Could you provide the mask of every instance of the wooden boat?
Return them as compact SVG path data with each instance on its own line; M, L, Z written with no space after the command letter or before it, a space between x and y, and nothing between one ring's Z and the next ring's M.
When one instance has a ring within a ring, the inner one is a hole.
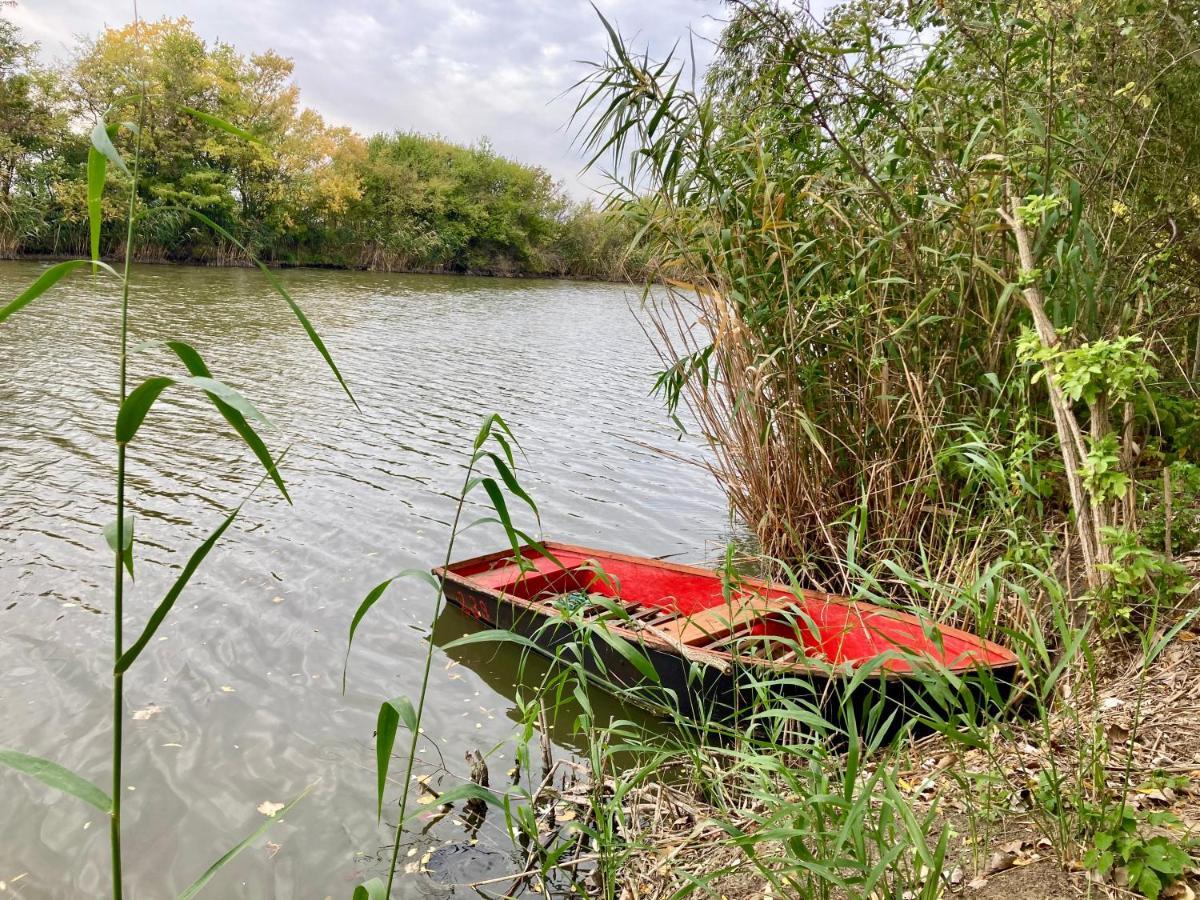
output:
M587 641L591 674L629 698L656 706L671 704L691 717L725 716L752 705L752 694L768 682L790 697L807 702L824 720L865 730L869 727L893 728L910 718L1001 705L1010 698L1017 675L1017 657L997 643L908 614L832 595L746 578L732 584L710 569L547 541L544 554L530 547L521 550L522 565L510 549L462 561L433 571L442 581L447 599L472 619L528 637L542 653L550 657L582 627L602 623L607 635L625 639L653 667L655 678L648 677L643 659L631 659L628 646L607 638Z

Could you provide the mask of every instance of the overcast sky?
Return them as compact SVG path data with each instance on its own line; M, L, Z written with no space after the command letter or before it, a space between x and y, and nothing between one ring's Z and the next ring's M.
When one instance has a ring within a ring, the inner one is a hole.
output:
M574 100L560 97L586 70L577 61L599 58L607 42L603 28L587 0L138 0L139 14L146 19L187 15L202 38L225 40L247 54L271 48L293 59L302 101L334 123L349 125L364 134L405 129L438 134L468 144L486 135L500 153L546 168L578 198L601 181L596 175L579 177L580 162L567 127ZM597 0L597 6L628 36L635 36L663 54L678 40L694 32L698 63L706 61L721 27L722 6L719 0ZM68 55L78 35L93 35L107 25L123 25L132 18L133 3L108 0L20 0L4 13L22 28L24 39L38 41L45 59Z

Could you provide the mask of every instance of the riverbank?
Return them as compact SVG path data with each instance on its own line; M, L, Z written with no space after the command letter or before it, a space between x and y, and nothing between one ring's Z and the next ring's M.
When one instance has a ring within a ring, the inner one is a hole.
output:
M782 700L745 713L761 725L715 741L690 728L649 733L628 722L584 725L591 750L580 760L554 759L547 745L526 755L541 765L532 775L531 817L521 819L523 856L509 873L457 884L493 897L519 896L524 889L546 896L599 895L619 884L620 896L659 900L693 893L732 898L855 898L860 897L1064 900L1080 896L1194 899L1200 869L1195 858L1200 830L1200 727L1180 709L1200 699L1200 636L1190 615L1163 624L1153 643L1112 644L1069 663L1051 703L1040 698L1041 685L1027 683L1026 715L995 720L927 722L936 733L875 747L826 733L810 711L800 729L772 730L770 720L805 711ZM572 683L568 677L541 684L539 722L561 715L590 720L585 710L553 699ZM444 772L423 775L421 789L438 819L454 812L438 805ZM1200 599L1200 555L1185 560L1193 584L1189 606ZM449 884L437 866L419 867L437 886Z
M384 266L355 265L326 262L298 262L287 260L269 259L260 261L269 268L279 270L303 270L381 273L385 274L544 280L566 280L613 285L643 286L649 277L646 272L599 274L588 274L565 271L553 272L503 269L459 270L444 268L391 268ZM150 255L136 255L133 262L139 265L212 268L251 269L256 267L256 261L244 255L230 255L219 257L198 257L166 258L160 254ZM31 262L52 264L80 257L67 254L28 253L0 255L0 262ZM123 255L115 254L101 257L103 261L115 266L123 262Z

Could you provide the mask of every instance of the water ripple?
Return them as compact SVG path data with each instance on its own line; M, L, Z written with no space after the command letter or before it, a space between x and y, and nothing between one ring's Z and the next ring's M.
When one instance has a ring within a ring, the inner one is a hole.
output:
M699 460L698 446L677 440L650 389L657 362L624 291L608 286L566 282L439 278L296 271L281 276L321 330L363 409L356 414L278 297L251 271L154 267L138 270L133 300L132 381L179 369L160 342L177 337L193 343L219 378L245 391L275 426L263 435L272 448L294 446L283 468L294 505L263 488L206 563L127 679L126 739L128 880L130 897L173 896L236 839L259 823L258 803L284 801L319 779L315 793L269 838L281 847L273 857L255 847L220 876L225 897L346 897L356 879L378 871L377 850L392 834L374 821L372 730L380 699L418 691L433 597L418 582L396 584L356 640L346 697L339 685L349 617L367 589L400 570L439 562L471 439L485 412L502 412L528 452L521 475L539 503L547 537L697 560L726 530L724 503L704 471L646 449L646 444ZM108 557L99 529L111 518L117 295L80 277L32 305L0 328L0 706L0 743L48 756L106 784L111 630ZM127 640L135 634L194 548L261 477L257 462L236 445L202 398L177 389L153 409L130 451L129 492L137 520L137 580L127 603ZM107 882L105 817L17 776L0 774L6 813L0 820L0 878L28 872L14 898L98 896ZM511 735L515 673L511 655L493 650L436 658L422 761L443 756L461 776L465 746L486 750ZM0 297L13 295L36 276L36 264L0 263ZM478 528L463 535L458 556L494 549L498 535ZM450 610L437 621L438 645L469 627ZM461 838L450 817L432 832L442 839ZM511 748L500 748L493 771L511 766ZM429 887L410 879L403 894L424 897ZM555 739L576 746L564 723Z

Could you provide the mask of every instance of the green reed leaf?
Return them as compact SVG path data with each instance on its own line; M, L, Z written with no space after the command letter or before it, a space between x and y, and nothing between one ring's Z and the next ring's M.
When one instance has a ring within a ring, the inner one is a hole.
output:
M107 162L105 157L93 147L88 150L87 171L87 202L91 259L94 263L99 260L102 222L102 201L107 172Z
M562 567L561 563L555 555L543 543L522 530L517 529L515 533L523 543L523 550L531 550L541 556L545 557L557 566ZM601 569L600 576L602 581L610 581Z
M262 145L262 140L251 132L234 125L223 119L206 112L190 107L181 105L179 109L206 124L247 141Z
M401 721L415 735L418 730L418 722L416 713L410 701L402 696L382 703L378 714L376 732L377 783L377 819L381 818L387 776L398 725Z
M312 790L315 784L307 786L302 793L288 803L273 816L267 818L265 822L211 865L197 880L178 896L177 900L192 900L212 879L221 869L276 823L282 820L284 816Z
M101 154L115 165L126 175L130 175L129 170L113 143L111 130L104 120L100 119L93 128L91 134L91 147Z
M393 581L407 577L417 577L427 582L436 590L440 590L440 586L436 579L429 573L423 570L415 569L407 569L377 585L368 593L355 612L350 627L343 669L342 686L342 692L345 694L349 655L357 628L366 614L386 591Z
M503 494L495 480L490 478L483 478L481 483L487 493L498 516L514 552L519 554L520 546L516 530L512 522Z
M136 434L153 404L166 388L176 383L175 379L164 376L158 376L146 380L131 391L122 404L118 412L115 433L116 440L120 443L128 443Z
M381 880L377 878L373 878L368 881L362 883L356 886L351 900L386 900L386 890L385 886Z
M418 731L419 724L416 712L411 703L406 697L400 696L388 702L393 704L399 713L401 721L410 731L414 733Z
M242 412L216 394L209 393L210 398L218 410L249 447L264 467L286 501L290 504L291 499L279 472L277 463L271 456L265 444L247 421ZM188 344L182 341L168 341L167 345L183 363L192 376L211 378L212 374L198 352Z
M0 308L0 323L42 295L66 276L79 267L94 264L87 260L69 260L48 267L28 288L6 305ZM116 277L121 277L112 267L102 262L93 263Z
M377 821L382 817L382 806L387 774L399 720L399 711L389 700L381 704L377 718L376 731L377 783Z
M120 549L124 565L131 579L134 579L133 558L132 549L134 537L134 518L132 514L124 516L120 539L121 545ZM115 520L104 528L103 533L107 544L114 553L118 551L118 534L117 521Z
M495 412L487 414L484 419L473 443L473 450L479 451L490 437L501 446L510 467L515 466L515 460L512 448L514 446L523 452L519 442L514 433L501 415Z
M91 782L52 761L4 748L0 748L0 764L33 777L50 787L73 796L88 803L102 812L109 813L113 803L107 794Z
M119 658L114 668L114 674L120 674L128 669L144 649L170 611L192 576L208 554L233 522L242 509L243 501L201 545L191 556L178 577L164 598L154 610L140 636Z
M194 376L178 381L182 384L189 384L198 388L205 392L214 403L219 400L231 407L246 418L251 418L266 424L270 424L264 415L247 399L241 393L220 381L208 376Z
M213 402L222 401L244 417L257 419L266 423L266 418L242 395L234 389L210 377L194 376L178 379L165 376L156 376L148 379L131 391L118 412L115 434L118 442L127 443L135 436L150 409L165 389L175 384L191 386L203 391ZM267 467L270 473L275 466L271 462Z
M489 629L465 635L448 642L441 647L443 651L474 644L499 642L512 643L539 652L543 651L542 647L530 639L513 631L501 629Z
M652 683L659 683L660 677L649 658L621 636L611 633L604 625L592 630L597 635L637 669L642 676Z
M304 329L311 342L321 355L352 403L358 408L358 403L324 343L309 319L287 291L280 280L269 268L250 252L247 247L227 230L206 215L188 207L170 206L161 209L180 211L194 217L243 251L254 263L285 302Z
M532 497L525 491L508 465L497 455L493 453L488 454L510 493L520 498L533 511L534 515L540 519L539 511Z

